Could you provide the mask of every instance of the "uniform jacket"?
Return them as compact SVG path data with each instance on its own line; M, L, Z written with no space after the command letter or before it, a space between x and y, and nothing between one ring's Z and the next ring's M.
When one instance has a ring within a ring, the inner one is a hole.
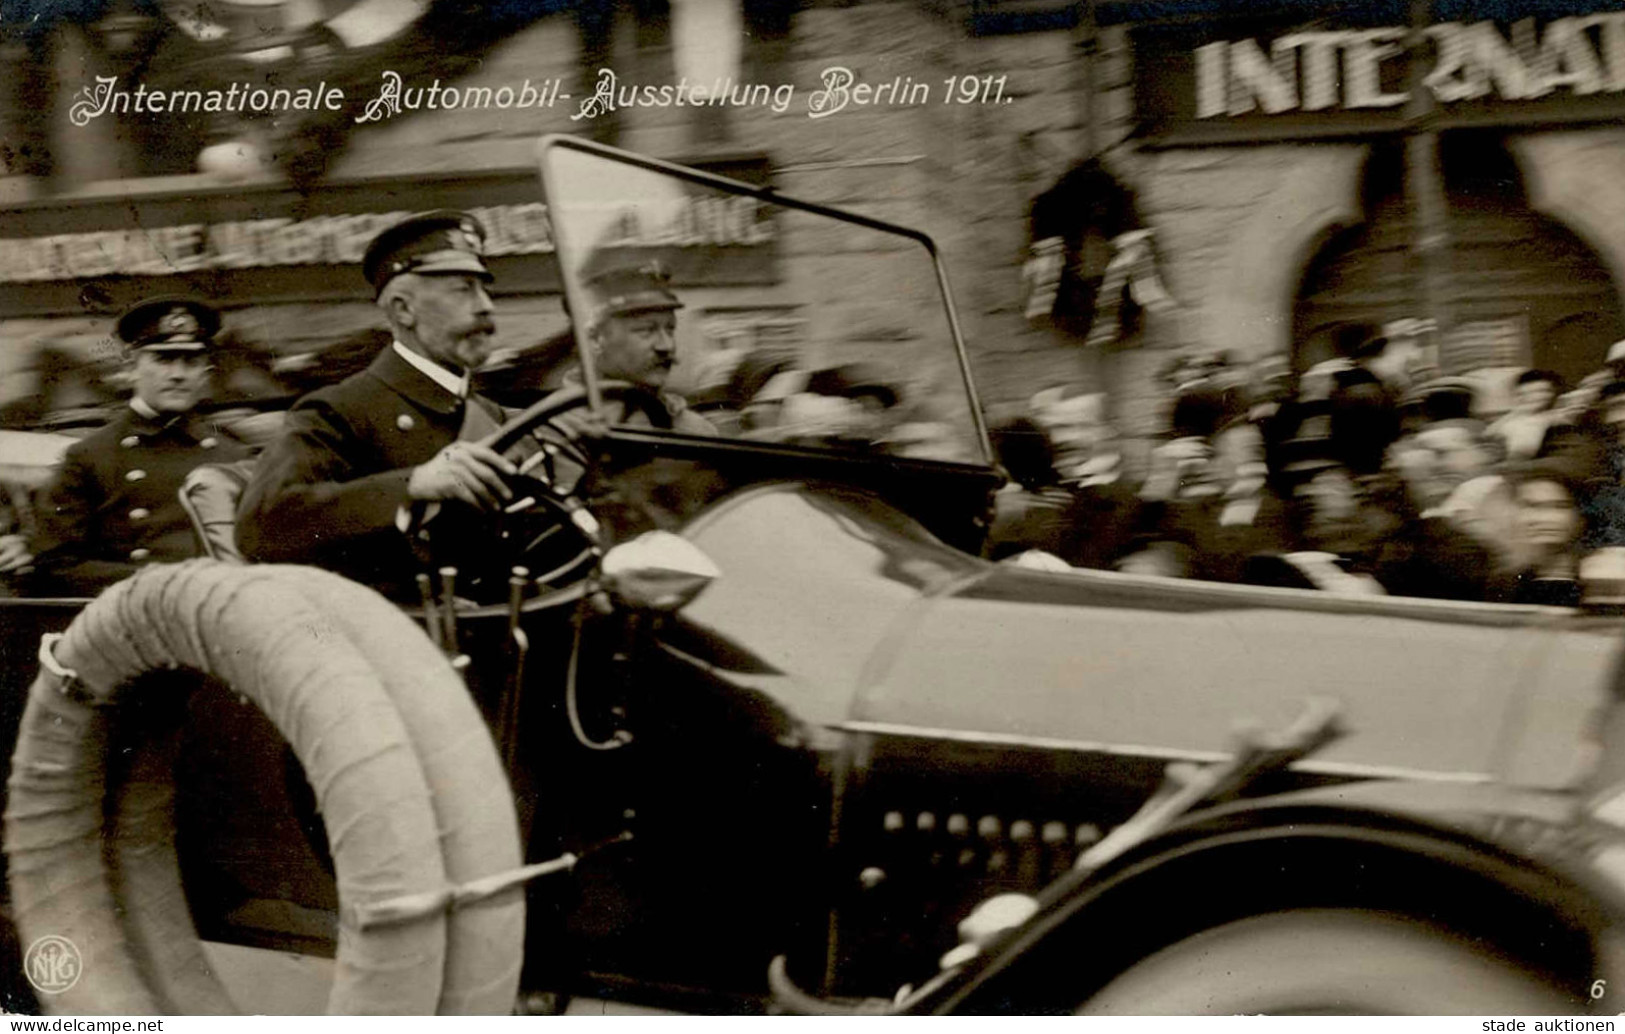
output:
M60 471L36 509L36 568L45 591L92 595L147 563L174 562L202 555L195 532L177 497L185 476L202 463L229 463L248 457L248 447L205 417L194 415L151 419L127 408L109 424L68 448Z
M703 416L690 409L687 400L678 393L662 389L647 389L650 394L657 397L666 410L670 429L681 433L714 438L718 433L716 426ZM656 426L649 413L635 408L629 413L623 403L605 399L604 418L610 424L645 428ZM581 389L584 385L584 375L578 365L564 372L560 389L544 397L550 401L568 391ZM580 419L580 417L566 417L566 423Z
M464 403L399 357L392 348L384 348L364 371L303 398L291 409L284 433L262 456L238 508L238 543L246 558L257 561L307 563L334 570L402 599L414 591L412 579L425 565L396 518L409 503L407 487L412 470L458 438L464 417ZM498 406L475 396L469 404L479 405L498 425L504 419Z

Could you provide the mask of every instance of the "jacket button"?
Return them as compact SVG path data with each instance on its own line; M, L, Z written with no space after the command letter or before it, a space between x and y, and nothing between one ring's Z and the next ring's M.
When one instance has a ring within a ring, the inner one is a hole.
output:
M202 449L211 449L217 446L218 442L217 438L210 436L200 440L199 444Z
M144 470L134 469L126 473L126 480L132 482L136 482L145 479L147 474Z
M123 448L133 448L140 444L140 437L133 435L122 438L120 443Z
M136 521L144 520L150 515L150 511L145 508L138 507L131 510L128 515L131 520Z
M415 425L414 419L410 415L402 414L397 417L396 425L402 431L409 431L413 429Z
M130 552L129 557L131 561L139 562L147 559L150 555L150 550L145 548L136 548Z

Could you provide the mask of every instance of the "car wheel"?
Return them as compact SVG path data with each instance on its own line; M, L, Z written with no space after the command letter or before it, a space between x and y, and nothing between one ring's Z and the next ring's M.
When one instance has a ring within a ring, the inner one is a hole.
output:
M180 668L216 679L255 704L289 741L317 793L337 872L341 928L328 1008L340 1013L508 1013L517 990L524 927L523 890L512 886L448 912L446 892L510 873L521 863L517 823L498 757L474 702L442 653L395 607L366 588L313 568L247 567L200 560L145 569L94 599L63 635L42 648L42 672L30 688L13 758L5 842L13 911L24 944L42 944L42 1009L63 1013L230 1012L234 1004L210 968L186 903L175 844L173 740L144 739L125 779L110 784L107 743L125 712L108 704L148 696L169 700L181 687L162 673Z
M1523 967L1481 946L1416 920L1382 913L1339 909L1301 909L1251 917L1206 930L1154 953L1116 977L1077 1011L1086 1015L1137 1014L1528 1014L1574 1011L1581 1003Z

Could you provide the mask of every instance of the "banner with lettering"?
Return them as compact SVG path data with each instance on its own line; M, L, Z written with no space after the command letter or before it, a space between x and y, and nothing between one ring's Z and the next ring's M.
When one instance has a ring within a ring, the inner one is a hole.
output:
M426 176L396 176L328 183L308 194L275 184L43 201L0 208L0 319L116 311L139 297L163 293L200 294L223 306L288 302L370 300L373 293L359 272L360 257L376 232L408 215L438 208L466 209L479 217L486 230L487 263L495 275L493 294L547 293L560 290L546 205L533 169ZM677 285L712 286L770 283L776 279L776 237L767 212L748 196L698 200L663 226L627 225L618 244L666 263ZM766 182L769 168L765 157L704 163L710 171L752 182Z
M1402 22L1390 23L1391 9L1346 10L1314 23L1248 18L1136 25L1133 29L1136 107L1144 132L1155 141L1172 144L1366 135L1403 130L1418 91L1433 111L1433 127L1524 126L1617 121L1625 117L1625 11L1613 10L1542 19L1438 21L1415 33Z

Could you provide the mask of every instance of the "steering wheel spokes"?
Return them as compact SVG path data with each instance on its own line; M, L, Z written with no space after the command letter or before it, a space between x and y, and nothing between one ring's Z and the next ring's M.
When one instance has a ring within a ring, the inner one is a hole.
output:
M512 500L493 513L460 508L457 516L443 515L430 525L430 535L455 556L450 559L465 574L464 593L495 603L506 596L511 569L521 566L540 574L534 580L544 584L583 574L590 560L602 554L599 523L581 496L595 465L591 440L607 424L600 415L584 412L590 401L582 388L563 389L518 413L481 442L515 463L519 472L508 479ZM648 413L651 423L659 427L666 408L655 394L629 384L611 382L601 385L600 397L629 411Z

